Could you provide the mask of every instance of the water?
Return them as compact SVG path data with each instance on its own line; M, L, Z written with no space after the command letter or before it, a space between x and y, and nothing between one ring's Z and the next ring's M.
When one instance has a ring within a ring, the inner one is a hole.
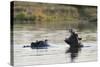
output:
M65 37L70 35L69 34L69 33L64 30L49 31L39 30L40 31L34 30L24 30L20 29L22 30L15 30L14 33L14 65L16 66L31 65L35 65L50 64L57 64L66 63L79 62L92 61L96 61L97 59L97 42L95 41L91 41L87 42L89 41L83 42L84 47L85 46L91 46L89 47L85 47L78 49L74 49L74 53L73 50L68 53L65 53L69 50L69 46L64 42ZM37 40L44 40L46 39L50 40L48 42L50 46L50 47L47 48L49 49L31 49L30 47L24 48L22 47L25 45L29 45L32 43L30 42L35 42Z

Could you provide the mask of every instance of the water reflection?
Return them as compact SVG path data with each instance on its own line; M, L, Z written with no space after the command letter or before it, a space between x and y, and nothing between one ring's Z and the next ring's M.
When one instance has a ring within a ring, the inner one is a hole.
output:
M71 62L75 62L75 58L78 57L79 52L81 51L81 47L69 47L71 48L67 49L65 53L68 54L66 53L70 53L70 56Z

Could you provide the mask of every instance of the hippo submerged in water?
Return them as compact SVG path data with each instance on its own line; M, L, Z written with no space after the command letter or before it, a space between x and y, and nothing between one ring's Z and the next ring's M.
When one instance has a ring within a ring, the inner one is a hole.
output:
M31 47L33 49L47 49L48 45L49 46L47 38L45 41L39 41L37 40L36 42L32 42L30 46L24 46L24 48L27 47Z

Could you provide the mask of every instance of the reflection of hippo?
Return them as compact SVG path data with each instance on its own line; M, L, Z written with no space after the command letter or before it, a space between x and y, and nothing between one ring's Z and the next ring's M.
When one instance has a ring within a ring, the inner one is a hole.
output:
M47 42L49 40L44 40L46 41L40 41L32 42L30 46L23 46L26 47L31 47L33 49L40 49L47 48L49 46Z
M83 47L83 46L80 41L81 40L83 39L81 38L79 38L78 35L79 34L77 34L71 29L68 31L71 33L70 37L65 39L64 41L68 44L71 46L69 47Z
M66 53L70 53L71 62L75 62L75 58L79 56L78 55L81 50L81 48L79 47L73 48L75 47L70 47L66 52Z

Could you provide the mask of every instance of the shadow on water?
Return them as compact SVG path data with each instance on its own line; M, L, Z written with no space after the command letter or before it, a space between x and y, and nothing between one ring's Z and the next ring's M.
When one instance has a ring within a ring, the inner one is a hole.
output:
M80 51L81 51L81 47L69 47L71 48L67 49L65 53L68 54L66 53L70 53L70 56L71 62L75 62L76 56L77 58Z

